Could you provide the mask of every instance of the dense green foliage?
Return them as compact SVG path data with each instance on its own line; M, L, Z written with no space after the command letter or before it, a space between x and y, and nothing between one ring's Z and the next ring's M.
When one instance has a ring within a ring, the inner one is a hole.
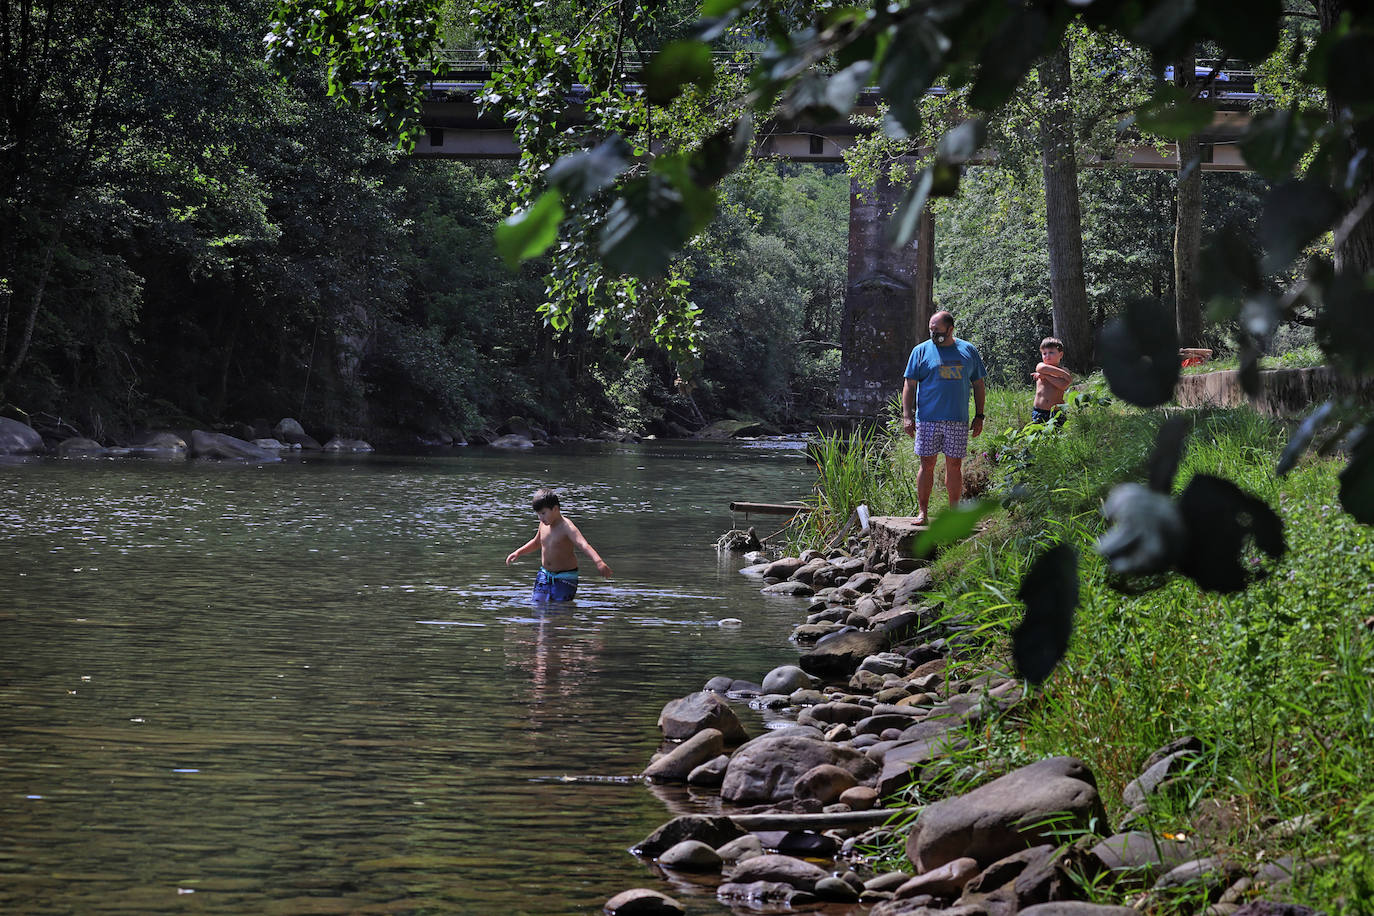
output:
M355 431L403 443L478 430L519 414L565 432L595 432L609 426L661 432L668 419L693 428L702 416L673 386L673 369L659 352L625 363L623 346L586 331L586 314L569 333L556 333L535 310L545 297L547 261L509 270L498 257L492 231L511 208L513 165L409 160L354 113L331 104L318 71L304 67L287 83L263 62L260 37L268 28L270 3L247 0L202 4L100 6L54 0L8 11L11 34L52 29L47 56L23 58L17 40L5 47L7 72L21 73L4 120L0 309L4 309L1 399L54 435L116 436L138 426L273 422L294 415L315 432ZM833 388L834 359L799 340L833 341L842 297L848 183L842 175L768 166L738 176L721 194L732 217L699 242L690 267L710 355L697 381L696 405L713 416L742 411L785 424L807 424ZM86 29L82 16L97 17L102 29Z

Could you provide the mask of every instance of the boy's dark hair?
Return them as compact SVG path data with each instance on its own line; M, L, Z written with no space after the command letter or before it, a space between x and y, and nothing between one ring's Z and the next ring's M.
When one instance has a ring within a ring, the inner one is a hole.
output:
M1062 352L1065 348L1063 342L1057 338L1053 337L1047 337L1042 340L1040 347L1041 348L1048 346L1058 349Z
M539 488L533 495L533 510L536 512L546 508L555 508L559 507L559 498L556 492L550 488Z

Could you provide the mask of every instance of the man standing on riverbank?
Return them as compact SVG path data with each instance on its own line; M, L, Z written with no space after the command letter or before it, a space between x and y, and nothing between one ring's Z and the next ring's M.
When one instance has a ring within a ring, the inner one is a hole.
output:
M955 337L953 314L942 310L933 315L929 322L930 339L914 346L905 370L902 397L902 424L904 432L915 439L914 448L920 462L917 491L919 508L916 525L928 524L928 505L933 486L937 455L945 454L946 486L949 505L954 506L961 500L963 490L962 467L969 436L978 437L983 429L985 397L985 369L979 352L973 344ZM970 391L975 402L975 413L970 425L968 409Z

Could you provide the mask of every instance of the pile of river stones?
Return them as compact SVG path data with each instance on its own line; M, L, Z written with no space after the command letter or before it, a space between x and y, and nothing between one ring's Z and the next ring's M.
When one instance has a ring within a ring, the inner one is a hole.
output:
M296 419L285 418L277 423L270 437L240 438L221 432L196 429L184 435L170 431L154 431L143 434L124 444L106 444L84 437L72 437L48 444L31 426L6 417L0 417L0 455L34 455L50 452L64 458L202 458L220 460L258 462L280 461L283 453L297 451L315 451L339 453L371 452L374 448L364 440L335 436L323 444L307 434ZM255 431L246 427L243 431L248 436Z
M865 560L837 550L753 565L741 571L765 580L764 593L810 597L806 622L795 630L794 640L813 647L794 664L771 669L759 684L726 676L710 678L703 690L667 703L659 719L665 742L641 776L719 792L721 814L685 814L662 825L631 850L668 871L720 876L717 898L739 912L869 912L871 916L1127 916L1169 901L1174 910L1216 916L1310 916L1310 908L1253 898L1324 862L1271 861L1259 867L1230 860L1188 836L1146 830L1152 795L1186 789L1188 770L1204 752L1198 740L1186 737L1154 752L1123 794L1130 811L1119 830L1111 831L1094 775L1080 758L1057 757L1018 767L972 752L981 727L1026 701L1021 682L999 670L956 678L960 660L973 657L971 628L924 597L933 584L928 568L886 573L865 568ZM634 887L608 900L604 910L613 916L683 913L683 905L655 889ZM875 872L865 850L899 838L903 831L911 871ZM728 700L745 701L778 717L763 736L749 737ZM1082 902L1084 882L1110 890L1121 906ZM1269 829L1289 835L1319 826L1301 818ZM944 798L920 808L900 800L916 795ZM951 795L951 786L981 783L973 790Z

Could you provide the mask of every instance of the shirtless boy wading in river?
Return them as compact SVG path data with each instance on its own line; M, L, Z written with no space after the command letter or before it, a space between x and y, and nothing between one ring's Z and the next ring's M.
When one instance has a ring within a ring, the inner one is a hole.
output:
M552 489L542 488L533 494L533 508L540 521L535 537L507 556L506 565L511 564L522 555L540 549L541 566L536 578L533 594L535 600L567 601L575 597L578 581L578 570L574 549L580 550L592 560L603 577L610 578L612 571L573 523L562 515L557 494Z

